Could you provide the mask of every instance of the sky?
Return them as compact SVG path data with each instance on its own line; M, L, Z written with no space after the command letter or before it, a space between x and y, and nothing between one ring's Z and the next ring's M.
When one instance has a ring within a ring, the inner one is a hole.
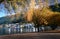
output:
M6 16L7 15L6 12L7 14L6 10L7 11L4 7L4 4L2 2L0 5L0 17ZM50 4L53 4L54 0L49 0L53 2ZM57 1L60 3L60 0ZM13 12L13 11L12 10L12 12Z
M8 16L7 15L8 11L7 10L4 6L4 4L2 2L0 5L0 17ZM14 14L14 12L12 8L11 12ZM10 15L9 13L8 15Z
M4 4L0 4L0 17L6 16L5 11Z

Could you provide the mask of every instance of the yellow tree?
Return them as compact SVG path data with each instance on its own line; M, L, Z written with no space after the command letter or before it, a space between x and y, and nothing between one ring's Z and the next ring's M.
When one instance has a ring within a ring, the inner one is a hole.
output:
M35 9L37 10L34 10L32 18L32 22L36 25L35 26L38 30L39 33L39 27L43 25L47 24L47 22L43 16L44 15L39 14L42 13L39 9Z
M51 10L52 9L48 7L48 8L43 9L43 14L42 14L46 21L47 21L47 25L51 26L52 30L54 30L58 27L56 26L60 26L60 21L59 23L60 17L60 13L56 11L55 12Z
M28 22L32 22L36 25L34 26L38 28L38 33L39 31L39 26L44 25L46 23L47 25L47 21L45 21L44 17L43 13L44 15L43 10L46 6L44 6L44 2L43 4L42 0L39 0L39 4L38 2L39 6L36 5L35 7L35 3L36 4L35 0L31 0L31 3L28 11L26 16L28 17L26 17ZM46 3L45 2L45 4L46 4ZM36 8L36 6L37 6L37 7Z
M46 21L49 23L47 25L51 26L52 30L54 30L58 27L56 26L60 26L60 20L59 22L60 18L60 13L55 13L51 15L52 16L47 17Z
M52 27L53 30L56 25L59 25L60 23L57 20L59 20L59 16L56 15L60 13L57 12L57 13L52 11L49 7L47 3L48 3L47 0L45 0L46 2L44 2L44 4L45 6L42 6L43 4L41 4L41 0L39 4L41 5L39 7L38 9L34 9L34 8L30 9L30 12L28 11L28 14L27 17L29 17L27 18L28 21L34 20L32 21L36 25L36 27L39 27L40 25L49 25L49 26L54 26ZM33 1L33 3L36 3ZM41 8L41 6L43 7ZM32 12L30 13L30 12ZM32 16L30 17L30 16ZM28 19L28 18L30 18ZM32 3L31 3L32 4ZM34 5L34 4L33 5ZM34 7L34 6L33 6ZM32 14L31 13L32 13ZM57 16L57 17L56 16ZM55 19L56 18L56 19ZM56 22L55 22L56 21Z
M35 0L31 0L31 3L29 5L29 10L27 12L26 16L27 18L26 19L29 23L32 19L33 12L35 5Z

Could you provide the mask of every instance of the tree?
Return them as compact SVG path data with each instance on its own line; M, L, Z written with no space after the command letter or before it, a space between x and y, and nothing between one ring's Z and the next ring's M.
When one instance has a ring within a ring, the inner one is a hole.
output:
M49 7L48 8L43 9L43 13L42 15L45 20L46 23L45 23L46 26L50 26L52 28L52 30L55 30L57 28L57 26L60 26L60 21L59 20L60 20L60 13L59 12L54 12L54 11L52 11ZM46 24L47 23L47 24Z
M37 27L39 33L39 27L43 25L44 25L45 20L41 14L40 15L41 12L38 8L36 11L35 9L32 17L32 21L35 25L35 27Z
M32 0L31 1L31 3L29 9L27 13L26 18L28 22L32 22L36 25L34 26L38 28L38 32L39 32L39 28L42 24L43 26L45 22L46 24L46 22L43 16L44 16L43 13L44 15L43 10L46 6L44 6L44 4L40 1L42 0L39 0L39 4L38 2L39 6L37 8L35 5L35 0L32 1ZM46 4L46 3L45 2L45 4Z
M60 26L59 23L60 25L59 19L60 21L60 12L59 14L60 10L59 11L60 8L58 2L58 0L54 0L55 2L55 4L50 6L49 7L50 11L49 9L50 13L52 12L51 16L47 16L46 19L47 17L46 21L47 21L49 26L51 26L52 30L54 30L58 27L56 26Z
M58 13L56 13L54 14L47 19L49 27L50 25L53 31L54 30L58 27L56 26L60 26L60 20L59 22L60 18L60 14Z
M37 10L36 9L34 10L34 9L31 9L32 10L31 13L29 11L28 17L30 22L33 22L35 24L35 27L38 27L38 32L39 32L39 26L43 25L48 26L48 25L51 26L52 30L53 30L58 27L57 27L60 23L58 20L60 20L60 15L59 12L56 11L55 12L53 10L51 10L50 6L45 6L45 7L42 7L42 9L41 8L38 8ZM55 4L57 3L57 0L55 0L56 2ZM52 8L54 8L53 6ZM40 6L41 6L41 3ZM33 2L34 3L34 2ZM55 5L56 6L56 5ZM33 6L34 7L34 6ZM56 7L55 7L56 8ZM40 10L39 10L40 9ZM32 14L31 13L32 13ZM31 17L30 17L31 16ZM29 17L30 17L30 18ZM31 20L32 20L32 21Z
M0 4L1 3L5 0L0 0Z

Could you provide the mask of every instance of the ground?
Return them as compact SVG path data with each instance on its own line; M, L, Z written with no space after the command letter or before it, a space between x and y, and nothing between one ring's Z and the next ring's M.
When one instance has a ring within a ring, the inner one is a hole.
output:
M60 39L60 33L23 33L19 34L15 34L9 35L4 35L0 36L0 39Z

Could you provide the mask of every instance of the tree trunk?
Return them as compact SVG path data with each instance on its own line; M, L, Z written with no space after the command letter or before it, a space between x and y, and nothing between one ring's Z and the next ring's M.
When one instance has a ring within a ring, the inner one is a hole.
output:
M37 28L38 30L39 33L39 27Z

